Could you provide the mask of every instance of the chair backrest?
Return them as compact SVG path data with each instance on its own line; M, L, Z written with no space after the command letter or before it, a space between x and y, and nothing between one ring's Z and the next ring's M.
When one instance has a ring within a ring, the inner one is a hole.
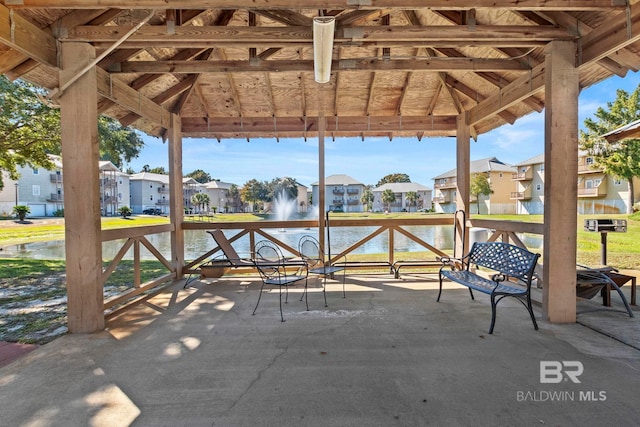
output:
M284 268L284 256L279 247L270 241L266 240L263 240L256 243L255 250L256 255L255 260L256 266L260 274L264 278L271 278L285 275Z
M213 230L209 230L207 231L212 237L216 243L220 248L226 257L231 260L239 260L240 257L229 241L224 234L221 229L215 229Z
M299 241L298 246L298 250L303 260L311 267L324 262L323 257L318 240L314 237L309 235L303 235Z

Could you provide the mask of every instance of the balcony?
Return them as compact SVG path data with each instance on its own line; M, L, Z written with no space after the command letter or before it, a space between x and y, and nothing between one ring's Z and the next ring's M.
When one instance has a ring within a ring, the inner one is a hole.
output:
M102 178L100 181L100 183L101 187L106 188L113 188L117 187L117 183L116 179L110 178Z
M511 192L510 195L510 199L515 200L530 200L531 198L531 192L528 188L527 190L518 192Z
M333 199L332 203L335 205L342 205L344 202L344 200L342 199Z
M356 205L360 204L360 201L356 199L349 199L347 202L348 205Z
M166 206L170 204L170 200L166 199L161 199L163 200L159 200L154 204L159 205Z
M434 189L453 188L455 188L457 183L457 179L455 178L448 178L443 182L437 183L439 182L434 183Z
M438 196L433 198L432 201L434 203L442 204L446 204L450 203L450 198L447 194L446 196Z
M157 189L159 194L168 194L169 192L169 188L167 187L158 187Z
M513 172L511 180L515 181L529 181L533 179L533 169L530 167L525 170L527 171L514 173Z
M62 183L62 174L50 174L50 182L53 183Z
M359 194L359 190L355 188L348 188L347 190L347 194L352 195Z
M602 169L593 164L579 164L578 167L578 174L597 173L602 173Z
M604 197L607 195L607 191L606 186L603 181L599 186L591 188L578 188L578 198L595 198Z
M64 201L64 197L63 194L51 193L49 198L47 198L47 201L52 202L62 202Z
M339 195L343 195L345 192L346 191L342 188L335 188L332 190L333 194Z

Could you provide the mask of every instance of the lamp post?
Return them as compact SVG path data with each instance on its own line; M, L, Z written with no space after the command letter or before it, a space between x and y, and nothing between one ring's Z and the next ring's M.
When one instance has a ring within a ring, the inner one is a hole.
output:
M14 183L15 189L15 206L18 206L18 193L19 183L17 182Z

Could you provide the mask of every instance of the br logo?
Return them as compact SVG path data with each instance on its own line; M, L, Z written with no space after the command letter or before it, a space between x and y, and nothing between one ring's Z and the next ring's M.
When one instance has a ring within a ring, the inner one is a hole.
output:
M578 377L583 373L584 369L583 364L579 361L540 361L540 383L560 383L567 378L574 383L581 383Z

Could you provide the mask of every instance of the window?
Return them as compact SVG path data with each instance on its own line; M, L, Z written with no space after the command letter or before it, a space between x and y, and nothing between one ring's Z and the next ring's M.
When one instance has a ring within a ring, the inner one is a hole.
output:
M150 184L150 188L152 189L153 188L153 184Z
M503 173L499 173L499 178L502 178L503 177Z
M585 164L590 165L591 165L595 162L594 161L593 157L586 157L585 162Z
M542 189L542 188L541 184L536 184L536 191L541 191Z
M614 184L615 186L619 186L623 184L622 183L621 179L614 179Z
M150 201L153 201L153 195L150 196Z
M527 167L522 167L521 169L521 173L525 173L527 171Z
M123 193L118 193L118 200L121 201L123 197L122 194Z
M598 187L601 183L601 179L594 179L594 187Z
M32 185L32 195L35 196L40 196L41 192L40 191L40 185Z
M585 183L585 187L586 189L590 189L593 188L593 184L594 184L593 180L586 180Z
M35 168L33 168L32 171L33 175L38 175L39 173L39 169Z
M541 164L540 167L540 171L543 172L544 170L544 164Z

